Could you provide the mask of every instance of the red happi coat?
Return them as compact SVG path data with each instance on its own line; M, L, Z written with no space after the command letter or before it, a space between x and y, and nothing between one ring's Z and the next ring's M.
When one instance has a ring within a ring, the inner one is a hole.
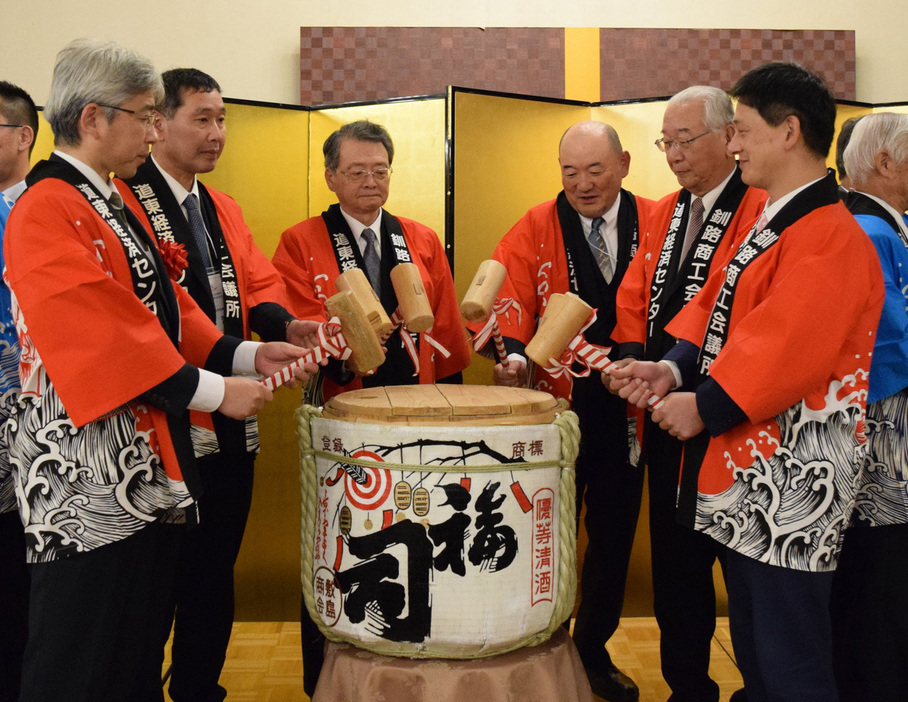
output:
M685 515L685 485L691 484L695 498L695 527L739 553L773 565L811 572L835 569L842 534L852 509L858 472L866 446L864 420L871 355L884 296L880 267L873 245L841 203L819 206L780 232L778 241L741 271L728 320L728 337L709 369L709 382L714 381L748 417L745 421L708 440L700 467L684 462L679 513ZM726 274L720 270L667 328L670 334L701 347L710 328L710 315Z
M617 323L612 336L620 344L636 343L643 346L648 342L647 323L653 279L665 242L670 222L682 190L660 199L653 207L645 229L641 228L641 239L639 248L626 273L617 294ZM747 234L762 211L767 197L766 191L750 188L741 202L728 228L713 257L709 270L710 275L723 266L726 259ZM675 292L667 291L663 294L684 294L683 289ZM676 246L682 243L677 241Z
M461 318L449 264L437 235L429 228L412 220L398 217L414 265L419 268L424 288L435 318L430 335L451 354L447 359L422 338L419 346L419 383L431 383L459 372L470 364L471 352ZM284 232L273 258L274 266L283 277L290 302L290 309L298 318L326 321L325 301L338 292L335 283L340 271L327 227L321 215L300 222ZM323 387L324 401L341 392L362 388L362 381L357 377L343 387L326 378ZM381 381L387 385L399 384L403 379L385 376ZM375 375L381 377L383 369L380 365Z
M538 323L552 294L570 292L569 272L564 240L555 199L532 208L509 230L496 247L493 258L507 267L507 276L498 298L512 298L520 304L523 313L519 316L514 309L497 319L503 335L527 344L535 334ZM573 382L571 376L563 375L556 378L537 366L534 372L533 387L570 401ZM635 197L637 210L639 236L641 243L647 230L653 202L642 197ZM623 266L619 260L616 276Z
M242 306L243 338L250 339L251 333L249 328L248 311L259 304L273 302L289 308L286 292L281 276L255 242L253 235L245 221L240 207L231 196L206 186L206 190L214 203L221 228L236 271L240 301ZM129 187L116 181L125 203L149 230L153 231L146 213Z
M200 184L200 190L210 196L227 249L235 278L241 328L224 330L248 340L252 337L249 325L249 310L262 303L276 303L285 308L289 307L285 288L281 276L256 244L239 206L233 198L217 190ZM139 170L135 182L149 182L153 188L154 197L160 201L164 212L172 213L167 236L157 235L162 239L181 243L189 253L188 266L179 280L182 287L191 294L193 289L204 290L208 287L207 274L180 206L156 164L149 159ZM210 455L221 450L211 413L191 411L190 415L193 427L193 442L197 456ZM118 189L124 201L150 233L156 232L146 210L139 201L132 187L118 180ZM231 419L224 431L242 432L245 438L241 445L249 452L256 452L259 446L256 417L252 416L245 421L245 428ZM212 306L209 314L215 314Z
M172 433L167 414L139 397L185 370L187 362L202 367L221 335L187 295L176 287L181 329L179 351L156 316L134 293L129 264L120 239L75 187L51 176L32 185L20 199L9 220L4 245L8 276L13 295L21 350L20 371L22 395L11 425L11 458L16 475L21 515L26 526L29 561L45 561L86 551L130 536L174 506L185 506L192 501L185 486L174 440L189 440Z

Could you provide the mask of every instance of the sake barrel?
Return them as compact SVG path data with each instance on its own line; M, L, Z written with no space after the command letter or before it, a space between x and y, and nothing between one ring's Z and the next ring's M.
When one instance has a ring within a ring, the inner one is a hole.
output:
M545 392L515 388L451 385L411 385L356 390L333 397L322 410L304 404L297 413L301 450L303 591L309 612L328 639L350 643L381 654L415 657L479 658L542 643L571 614L576 590L576 555L574 466L579 438L576 417Z

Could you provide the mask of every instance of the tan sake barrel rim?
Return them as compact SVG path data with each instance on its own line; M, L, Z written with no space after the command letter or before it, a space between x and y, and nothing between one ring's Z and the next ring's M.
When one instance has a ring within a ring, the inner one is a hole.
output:
M340 394L330 399L322 411L322 418L364 423L444 426L453 423L476 425L526 425L551 423L561 410L556 399L548 393L529 389L474 385L441 385L407 385L360 389Z

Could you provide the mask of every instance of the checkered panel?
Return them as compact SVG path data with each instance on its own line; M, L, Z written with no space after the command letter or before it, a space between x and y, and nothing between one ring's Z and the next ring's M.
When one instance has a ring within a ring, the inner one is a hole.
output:
M559 28L424 28L382 27L302 27L301 32L301 104L308 105L369 101L408 96L443 93L449 85L558 98L564 98L564 30Z
M671 95L691 85L703 84L728 89L748 70L768 62L781 60L798 62L822 76L837 99L855 100L855 31L830 30L652 29L606 29L600 29L601 101L636 99Z
M310 105L343 103L442 93L448 85L564 99L564 30L559 28L506 28L302 27L301 32L301 104ZM728 89L747 70L772 60L795 60L822 75L837 99L855 100L855 32L840 30L634 29L600 29L601 101L629 100L670 95L693 84L706 84Z

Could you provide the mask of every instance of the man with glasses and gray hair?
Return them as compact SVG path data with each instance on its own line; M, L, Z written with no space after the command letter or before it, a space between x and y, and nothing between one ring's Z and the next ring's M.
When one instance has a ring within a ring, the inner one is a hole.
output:
M323 147L326 183L339 201L322 214L299 223L283 233L272 261L286 283L292 311L301 319L326 320L325 301L337 292L335 282L340 273L353 268L363 269L389 317L399 305L390 278L391 268L403 262L417 265L435 318L430 337L447 351L447 356L428 343L424 334L411 334L419 361L419 374L414 376L414 365L401 340L404 329L397 329L386 343L386 360L371 376L345 362L329 361L319 374L318 384L308 401L318 404L341 392L366 387L423 383L461 383L461 371L469 365L472 353L464 330L449 264L440 239L433 230L412 220L392 215L382 208L389 195L394 147L389 134L383 126L364 120L345 124L327 138ZM301 617L305 692L312 696L321 666L324 639L310 618L303 603Z
M843 198L846 206L873 242L880 260L885 287L885 300L874 346L867 401L867 453L849 526L845 534L840 561L833 579L832 606L834 667L841 701L908 699L908 671L903 664L908 626L904 589L908 576L908 557L904 548L908 535L908 350L908 216L908 115L883 112L862 116L853 129L850 141L844 151L844 161L853 189Z
M710 273L746 234L763 207L767 193L744 185L734 157L725 149L734 132L732 103L726 93L716 87L692 86L670 98L663 117L662 136L655 143L683 188L657 202L638 252L623 281L617 297L618 315L614 337L619 343L619 358L659 360L676 341L663 328L697 294ZM708 537L676 522L676 502L683 444L653 423L648 413L644 421L641 462L648 466L649 509L655 613L660 629L661 673L672 690L671 702L718 702L720 690L708 673L711 641L715 628L715 594L712 571L718 550ZM609 377L603 374L603 382L609 385Z
M170 622L167 608L181 528L163 524L179 514L194 522L198 483L189 428L189 410L220 411L239 420L259 410L272 393L253 377L229 377L232 373L271 374L301 356L304 350L286 343L254 344L223 336L184 292L170 280L182 266L174 251L161 250L123 203L110 174L131 177L145 160L155 139L154 107L163 94L160 77L148 60L115 44L77 39L58 54L45 113L55 134L56 152L29 173L27 189L9 217L4 250L21 350L19 370L23 388L9 425L10 456L26 537L31 579L28 641L22 675L21 702L121 700L161 700L159 641Z
M283 233L272 261L286 283L292 310L300 319L325 319L324 300L336 293L335 280L340 273L355 267L363 270L389 316L397 309L397 299L390 278L391 268L402 263L414 263L419 267L425 290L436 319L430 335L450 353L449 357L437 352L421 337L415 340L419 356L419 375L414 377L414 365L400 340L400 328L387 340L387 358L374 374L364 377L359 369L331 361L320 375L316 397L326 400L340 392L363 387L453 381L459 382L461 371L469 364L471 355L460 314L450 268L442 243L434 231L412 220L393 216L382 208L389 196L394 148L390 135L383 126L363 120L345 124L327 138L323 147L326 183L339 201L322 214L299 223Z

